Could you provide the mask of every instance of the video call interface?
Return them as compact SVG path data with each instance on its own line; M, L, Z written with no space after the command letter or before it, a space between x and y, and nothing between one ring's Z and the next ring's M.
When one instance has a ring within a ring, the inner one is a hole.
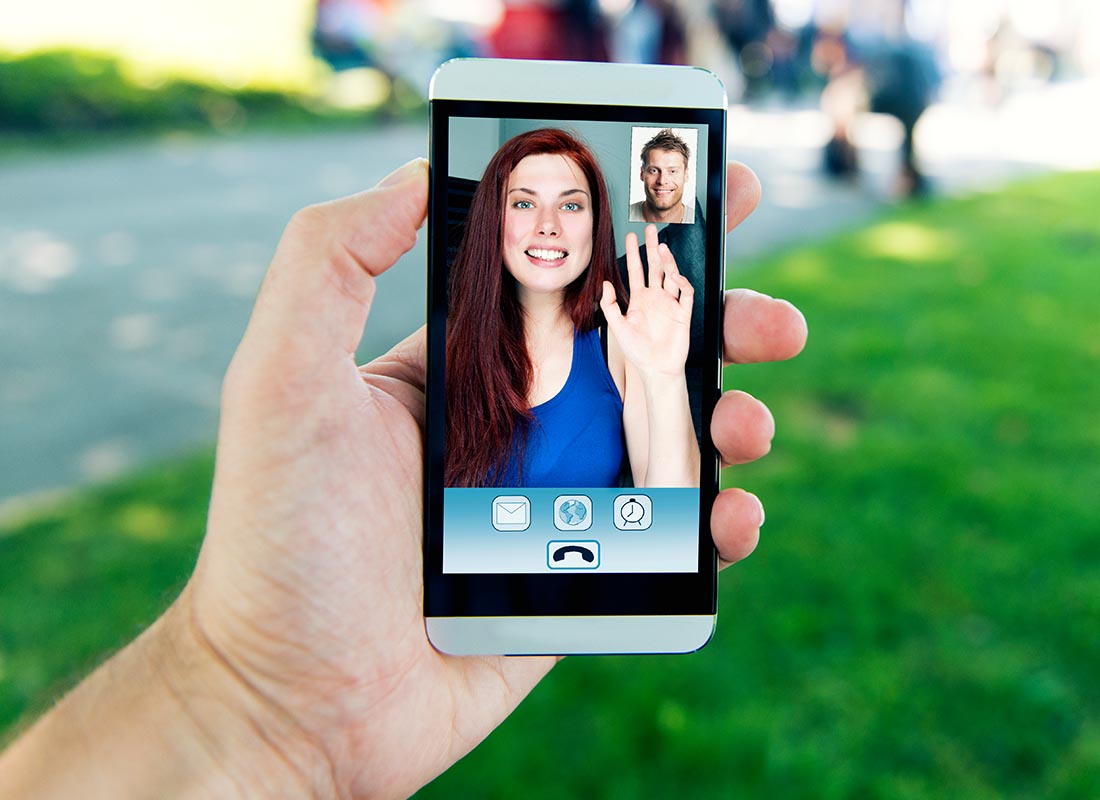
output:
M449 470L443 502L443 573L695 573L699 567L700 492L696 473L693 482L635 487L626 437L639 418L624 413L606 348L607 323L594 332L574 333L572 359L561 391L529 408L534 421L482 481L457 480ZM626 236L632 232L644 246L647 226L656 225L659 241L668 246L679 272L694 287L694 298L682 302L690 311L690 336L682 379L697 445L699 441L702 376L703 364L703 296L706 255L708 125L659 122L524 119L452 116L449 120L446 158L448 227L448 337L462 335L456 302L487 303L485 314L497 312L498 298L483 299L487 293L456 292L455 281L485 281L469 232L482 181L497 180L487 170L499 150L561 131L592 155L606 186L609 208L602 215L612 226L617 277L632 302ZM570 269L597 269L579 263L590 245L584 215L596 216L591 197L598 193L575 163L568 165L582 193L547 160L522 162L512 171L521 186L493 187L503 198L505 220L500 220L504 275L499 292L522 294L527 283ZM456 391L451 373L476 347L448 349L447 392ZM448 418L448 448L452 447L451 426L465 424L478 433L464 413L461 422ZM478 362L461 374L479 375L477 369L493 372ZM640 262L645 266L649 255L643 246ZM505 327L516 319L504 313ZM552 200L553 210L540 212Z

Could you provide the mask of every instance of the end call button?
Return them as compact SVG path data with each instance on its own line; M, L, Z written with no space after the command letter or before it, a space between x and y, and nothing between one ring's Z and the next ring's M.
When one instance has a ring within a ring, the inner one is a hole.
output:
M580 570L587 569L597 569L600 563L599 542L591 539L581 541L549 541L547 548L547 564L550 569Z

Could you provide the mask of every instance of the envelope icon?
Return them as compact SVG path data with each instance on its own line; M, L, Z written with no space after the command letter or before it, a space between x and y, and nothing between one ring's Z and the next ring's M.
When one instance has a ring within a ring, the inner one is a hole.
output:
M492 523L495 529L502 531L520 531L525 530L530 526L531 520L530 500L524 496L497 496L492 503Z

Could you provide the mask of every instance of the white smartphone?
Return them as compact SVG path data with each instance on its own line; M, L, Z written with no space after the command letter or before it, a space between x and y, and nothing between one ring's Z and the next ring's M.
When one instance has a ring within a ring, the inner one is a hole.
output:
M710 640L716 620L716 556L708 523L718 484L719 460L709 437L710 415L720 394L722 297L724 288L726 93L714 74L698 68L585 63L459 59L440 66L430 90L430 159L427 402L425 478L424 611L429 640L448 654L586 654L691 652Z

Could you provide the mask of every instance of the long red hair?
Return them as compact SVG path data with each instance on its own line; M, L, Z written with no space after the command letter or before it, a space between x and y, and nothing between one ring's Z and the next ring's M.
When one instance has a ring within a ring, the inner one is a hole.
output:
M492 158L473 197L465 232L449 275L449 300L446 349L446 411L445 486L470 487L500 484L515 441L523 442L533 418L527 400L533 378L533 366L526 347L522 310L517 296L515 280L504 267L502 242L507 184L512 172L522 159L530 155L559 154L569 157L584 173L592 194L593 228L592 259L587 269L565 288L563 306L578 333L589 332L604 322L599 305L604 280L612 282L620 305L625 307L625 295L616 262L614 236L607 188L596 158L584 143L564 130L548 128L520 134L507 141Z

